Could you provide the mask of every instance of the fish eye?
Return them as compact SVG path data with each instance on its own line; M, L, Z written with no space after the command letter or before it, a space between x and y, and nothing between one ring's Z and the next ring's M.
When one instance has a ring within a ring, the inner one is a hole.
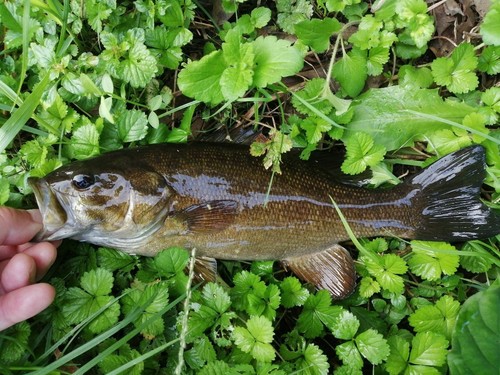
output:
M92 186L95 182L94 177L89 175L81 174L77 175L75 175L72 180L72 184L75 188L79 190L83 190L87 189Z

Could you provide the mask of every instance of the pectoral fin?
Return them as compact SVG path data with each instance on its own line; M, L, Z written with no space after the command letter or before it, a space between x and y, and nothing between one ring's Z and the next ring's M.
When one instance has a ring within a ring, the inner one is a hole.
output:
M214 258L206 257L198 257L195 259L194 270L194 274L197 281L202 282L217 282L217 262Z
M177 214L175 218L185 221L190 232L201 233L208 233L223 230L233 223L238 209L238 205L236 201L228 200L216 200L190 206Z
M353 260L347 250L339 245L335 245L321 252L283 260L282 264L296 274L301 279L314 285L319 289L325 289L329 291L334 298L339 299L345 298L353 292L356 284L356 274Z

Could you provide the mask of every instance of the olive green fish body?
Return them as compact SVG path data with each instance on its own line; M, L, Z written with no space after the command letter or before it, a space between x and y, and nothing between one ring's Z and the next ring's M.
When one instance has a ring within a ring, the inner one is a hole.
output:
M336 202L356 236L365 237L384 235L413 238L449 241L491 236L500 232L500 218L479 200L479 187L484 177L484 151L480 146L461 150L440 160L406 182L391 190L369 190L336 183L330 175L312 164L286 158L280 176L263 168L260 160L250 155L247 147L228 144L194 143L187 145L162 144L112 152L93 159L73 163L59 169L42 179L31 180L44 220L44 230L38 238L52 240L68 237L118 249L135 254L152 256L171 245L197 249L197 255L221 259L246 260L285 260L294 272L321 287L326 287L339 297L348 294L354 286L354 267L348 254L335 244L349 238L332 202ZM336 282L348 284L338 290L330 285ZM317 273L331 274L328 280Z

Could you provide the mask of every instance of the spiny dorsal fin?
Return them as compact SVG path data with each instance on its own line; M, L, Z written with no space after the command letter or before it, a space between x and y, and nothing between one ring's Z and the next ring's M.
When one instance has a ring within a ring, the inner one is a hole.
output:
M356 284L356 274L353 260L347 250L338 244L333 246L321 252L306 255L287 259L281 262L301 279L314 285L319 289L325 289L329 291L334 298L339 299L345 298L353 292Z
M238 206L237 202L232 200L214 200L190 206L177 214L177 218L185 221L189 231L197 233L207 233L219 231L224 229L234 222L235 216L237 214Z

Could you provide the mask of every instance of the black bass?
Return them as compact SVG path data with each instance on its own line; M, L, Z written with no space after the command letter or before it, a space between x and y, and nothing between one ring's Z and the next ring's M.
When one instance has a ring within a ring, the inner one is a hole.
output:
M332 203L332 199L337 203L355 234L360 237L387 236L426 240L459 241L490 237L500 233L500 217L480 201L479 194L485 172L484 149L480 146L472 146L447 155L405 182L390 190L370 190L339 184L326 172L310 163L287 160L282 167L283 173L275 176L269 193L270 171L264 169L260 160L250 155L248 147L231 144L194 143L186 145L162 144L116 151L91 159L67 165L40 179L29 179L43 217L44 228L37 239L48 240L71 238L117 249L133 254L152 256L171 245L197 249L196 256L232 260L280 260L301 278L331 292L334 297L341 298L351 293L355 285L354 264L348 252L337 244L349 238Z

